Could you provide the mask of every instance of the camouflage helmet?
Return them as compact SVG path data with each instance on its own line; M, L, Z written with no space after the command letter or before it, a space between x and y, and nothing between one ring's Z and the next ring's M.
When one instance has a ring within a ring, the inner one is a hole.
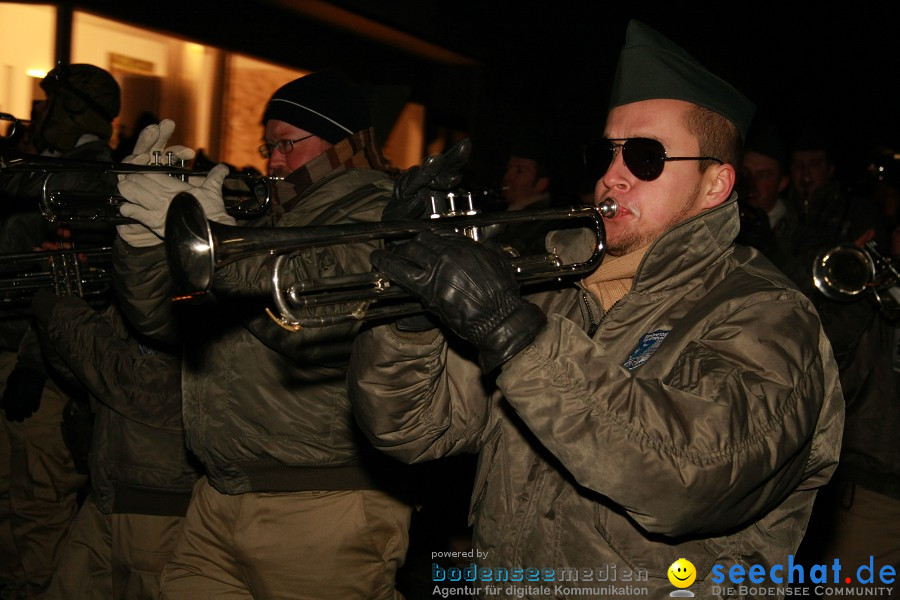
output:
M45 121L36 136L36 141L54 150L67 151L73 148L82 134L94 134L105 140L110 139L112 132L112 122L120 111L120 86L109 72L90 64L60 65L50 71L39 85L47 94L50 105Z
M88 64L59 65L50 71L40 83L41 88L49 95L70 95L82 101L88 109L92 110L111 123L118 114L120 109L120 89L118 84L111 74L104 69Z

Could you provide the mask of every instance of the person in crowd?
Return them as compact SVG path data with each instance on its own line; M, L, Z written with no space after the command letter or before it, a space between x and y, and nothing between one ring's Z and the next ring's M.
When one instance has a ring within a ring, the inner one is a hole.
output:
M740 223L734 190L741 145L755 108L745 97L664 36L639 21L631 21L619 60L602 142L595 147L607 156L608 168L597 176L594 204L618 207L614 217L605 220L607 255L598 269L578 284L523 298L507 263L491 248L458 235L419 234L412 242L372 253L372 263L440 318L443 327L413 331L402 321L370 328L355 339L348 380L350 397L358 420L374 446L406 463L467 452L478 452L479 466L471 503L478 586L519 568L546 571L616 569L617 576L647 589L646 598L667 598L674 589L668 574L678 558L690 562L696 580L687 591L702 597L721 597L730 592L714 590L717 574L737 567L784 565L799 545L818 489L828 481L837 463L843 419L843 403L835 361L811 302L754 249L733 244Z
M102 68L89 64L58 65L39 82L47 100L36 103L30 127L31 144L39 157L83 161L112 162L112 150L109 144L113 129L113 123L120 110L121 94L119 85L111 74ZM0 173L0 194L4 216L11 212L37 212L35 201L41 198L45 183L52 189L77 190L86 192L115 190L116 179L114 175L99 176L89 171L71 171L51 175L48 183L46 174L38 170L23 171L5 170Z
M502 210L509 211L550 209L554 204L551 187L553 176L551 172L551 149L547 136L536 130L530 128L517 135L511 148L501 186L501 195L504 202ZM550 221L534 221L519 223L503 223L491 227L490 240L499 246L510 248L519 255L537 255L546 253L545 241L547 234L554 228Z
M185 448L181 414L181 381L180 354L133 335L114 302L98 310L78 296L58 296L48 289L37 292L31 305L50 366L88 392L94 417L89 456L90 490L63 546L57 569L43 599L102 598L126 600L153 600L159 597L159 577L175 545L199 471Z
M47 585L59 559L62 543L77 511L78 495L88 481L85 457L78 455L87 445L90 413L80 396L48 372L34 330L30 328L27 302L24 306L6 305L8 319L4 319L4 347L15 353L15 365L9 373L0 403L11 450L2 460L11 460L9 486L10 520L14 549L5 549L21 563L20 576L8 584L9 594L20 593L30 596L40 593ZM110 162L112 123L120 109L120 90L117 81L105 70L90 64L62 65L50 71L40 84L47 98L35 106L29 139L41 157L68 160ZM62 230L47 222L37 207L43 188L114 194L117 179L88 171L71 171L49 175L38 170L0 172L0 195L3 212L0 227L0 254L34 253L36 249L54 250L75 245L82 247L111 243L114 230L111 226L90 226ZM33 261L23 265L5 260L4 270L30 269Z
M879 265L869 289L856 294L845 293L848 272L838 268L826 279L813 266L842 246L857 247L863 257L866 242L875 241L875 251L889 259L892 254L887 235L889 219L873 198L849 193L839 183L823 130L806 131L793 152L793 173L801 179L791 196L806 213L800 214L804 235L798 235L792 254L799 259L799 275L805 282L807 292L819 315L837 361L845 403L846 417L839 465L834 478L820 496L812 515L809 533L800 553L804 561L814 564L832 564L836 558L844 565L867 565L871 557L877 565L900 569L900 551L896 542L900 533L895 524L900 513L900 452L895 440L900 421L900 365L897 359L897 325L900 320L900 293L883 284L890 269ZM883 298L879 304L875 291Z
M128 317L144 335L171 343L183 343L183 413L187 444L207 470L194 492L181 536L161 579L164 598L230 597L245 598L389 599L402 597L395 585L395 576L405 558L412 507L401 491L400 465L370 448L356 425L347 399L345 379L350 343L360 323L286 329L265 314L272 297L251 295L254 290L271 287L272 256L249 257L216 271L212 300L195 307L169 303L174 287L163 246L164 219L173 194L186 190L198 198L209 220L235 224L225 212L221 194L222 167L214 167L205 180L194 184L155 175L128 175L118 187L128 202L120 211L140 223L120 226L114 252L116 287ZM311 226L379 220L389 207L395 185L374 138L369 109L363 95L341 73L325 70L301 77L278 88L264 108L262 155L268 159L269 174L285 178L277 187L277 207L250 228ZM337 245L301 252L285 271L307 280L372 269L367 256L380 242ZM151 148L161 149L167 144L175 123L165 120L141 133L133 162L142 162ZM399 195L397 208L402 210L405 199Z
M812 290L812 280L809 274L809 265L801 264L796 252L797 247L807 235L800 223L800 215L794 204L786 201L784 195L790 184L787 148L779 131L772 125L751 128L743 153L741 178L745 195L738 200L741 211L741 229L735 242L756 247L808 295Z
M538 132L526 131L519 135L510 151L501 185L501 195L506 204L505 209L512 211L528 207L545 208L551 206L551 174L549 164L549 143Z
M900 305L887 290L881 289L886 297L882 306L876 305L870 292L842 301L816 296L815 302L837 359L846 405L846 421L838 469L833 480L817 502L810 526L810 539L804 542L813 564L834 564L835 558L845 565L868 565L871 559L880 568L890 566L900 572L900 450L897 443L897 432L900 427L900 363L898 359L898 327L900 323Z
M791 183L786 198L799 212L801 223L811 238L803 241L803 246L811 252L835 241L853 242L871 230L875 242L881 248L887 249L890 245L889 233L883 212L873 200L850 193L837 175L837 167L826 127L812 124L805 127L793 142L790 157L790 175ZM816 256L802 255L800 259L806 262L813 260Z

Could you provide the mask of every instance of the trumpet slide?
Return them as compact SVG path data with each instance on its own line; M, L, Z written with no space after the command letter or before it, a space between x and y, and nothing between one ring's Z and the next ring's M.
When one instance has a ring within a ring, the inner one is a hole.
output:
M605 232L600 210L588 207L481 214L469 208L455 209L451 193L449 215L434 215L430 219L284 228L263 228L230 226L208 221L196 199L184 192L174 197L167 214L165 243L171 273L180 292L179 298L195 297L211 290L216 270L232 262L258 255L275 255L271 285L274 301L280 314L275 321L290 330L359 320L400 316L423 312L423 308L381 273L372 272L352 274L313 281L288 281L286 264L292 254L302 249L379 240L388 241L412 237L421 232L459 232L480 241L486 228L503 223L550 222L559 223L558 229L578 229L592 237L590 254L567 263L553 248L546 255L530 256L509 255L508 261L520 283L546 282L585 275L597 268L605 253ZM336 304L351 304L354 308L343 314L319 314L311 308Z

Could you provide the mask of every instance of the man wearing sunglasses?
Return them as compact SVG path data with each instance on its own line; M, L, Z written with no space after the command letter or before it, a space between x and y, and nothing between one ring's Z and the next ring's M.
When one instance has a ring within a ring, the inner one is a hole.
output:
M844 412L835 363L811 303L756 250L732 244L740 224L733 190L741 143L754 108L743 96L662 35L640 23L632 21L621 53L603 140L591 157L603 161L596 173L595 204L618 208L606 222L608 252L600 268L580 283L523 297L506 261L489 248L458 236L420 235L414 242L372 254L373 263L440 318L444 328L412 332L392 324L370 329L355 339L349 380L351 403L370 440L385 452L410 463L461 453L480 454L469 519L474 523L475 586L519 585L522 597L546 596L503 578L531 572L532 580L580 590L556 593L561 597L613 595L587 589L609 584L647 598L666 598L675 588L668 574L679 558L690 562L696 578L687 591L698 597L730 597L728 573L785 569L801 541L817 489L828 481L837 461Z

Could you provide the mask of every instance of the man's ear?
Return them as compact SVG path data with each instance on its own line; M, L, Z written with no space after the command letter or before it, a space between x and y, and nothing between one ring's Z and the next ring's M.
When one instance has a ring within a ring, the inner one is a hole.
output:
M703 181L701 187L701 207L705 209L711 208L717 206L727 200L730 196L736 181L736 171L732 164L714 164L704 172Z
M548 177L538 177L535 183L535 189L540 193L546 192L549 186L550 180Z

